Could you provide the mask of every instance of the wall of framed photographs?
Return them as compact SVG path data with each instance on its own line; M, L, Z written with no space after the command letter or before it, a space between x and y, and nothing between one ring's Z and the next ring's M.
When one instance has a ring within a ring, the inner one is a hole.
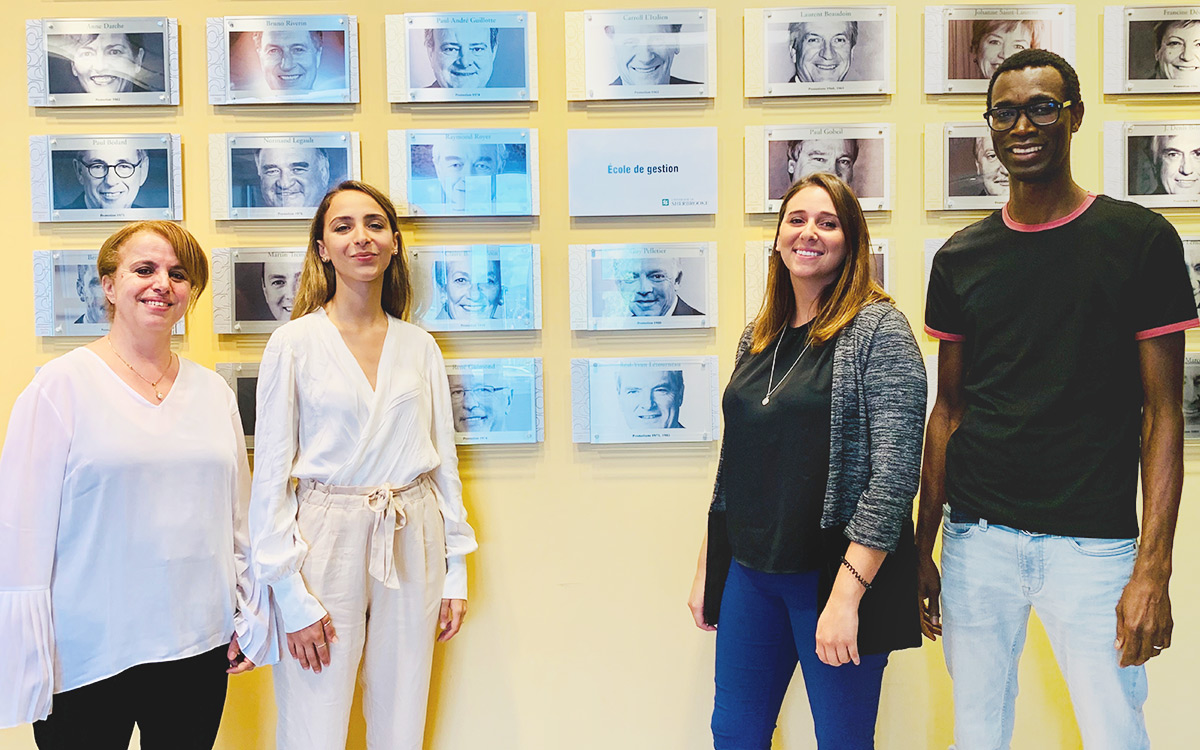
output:
M601 438L574 442L572 370L575 361L689 378L687 397L710 395L699 383L714 366L720 386L729 379L735 347L773 231L772 197L805 163L825 158L872 201L868 217L887 287L918 330L923 317L926 241L947 237L1002 202L1007 185L981 140L985 57L970 53L972 35L994 21L1014 44L1027 34L1068 54L1079 70L1088 117L1075 141L1074 172L1081 185L1153 204L1185 234L1200 290L1200 205L1186 176L1200 117L1200 84L1155 61L1153 23L1200 10L1197 2L1106 11L1106 3L942 5L935 9L875 1L775 9L717 0L702 3L446 2L215 0L199 5L146 0L32 0L3 7L11 74L0 79L0 94L15 110L0 128L11 177L0 186L10 231L0 382L0 421L37 366L99 332L88 316L89 281L67 262L98 247L122 211L176 212L221 268L178 339L179 353L222 372L246 399L269 331L289 312L298 249L321 181L350 173L389 190L405 204L404 240L417 258L426 299L421 314L454 365L461 402L503 404L505 428L485 436L491 416L464 406L460 452L468 509L482 545L470 559L471 617L462 634L437 656L427 744L441 748L579 748L707 746L712 693L713 637L694 628L685 606L716 464L718 432L698 429L702 409L688 402L681 423L698 439L640 445ZM1190 446L1173 586L1178 637L1170 652L1150 665L1149 727L1156 747L1186 746L1199 643L1182 635L1200 630L1200 453ZM923 750L951 743L951 697L939 645L895 654L886 678L879 724L880 748ZM1044 634L1035 626L1023 661L1015 747L1079 748L1075 719ZM272 748L274 718L269 669L234 679L218 748ZM77 23L49 27L40 19L143 18L120 32L138 37L124 72L92 68L67 53L67 36L102 32ZM665 78L623 63L615 50L648 16L680 35ZM679 310L631 287L650 284L652 251L665 248L680 300L700 314L679 325L641 325L635 310ZM789 24L830 19L858 24L820 60L789 54ZM793 690L778 733L787 748L814 748L802 691ZM1200 350L1200 334L1189 333L1188 417L1200 425ZM101 161L105 180L136 184L135 197L89 197L88 170ZM29 83L22 32L32 19L46 64ZM268 18L291 13L326 14L294 28L291 49ZM0 731L0 750L33 748L26 728ZM472 166L458 189L438 164L456 160ZM475 298L454 298L450 279L464 277ZM355 723L349 747L364 747L363 726ZM494 24L469 23L468 11L494 17ZM638 268L624 282L616 270L621 262ZM936 342L919 336L925 355L936 354Z

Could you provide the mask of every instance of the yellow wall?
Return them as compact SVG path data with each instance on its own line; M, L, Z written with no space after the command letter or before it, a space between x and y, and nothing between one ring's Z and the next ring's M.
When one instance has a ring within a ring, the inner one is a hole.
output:
M542 332L442 336L446 356L542 356L545 362L546 442L538 446L465 449L461 452L467 504L482 546L470 559L470 614L462 634L438 653L426 747L450 750L687 749L709 746L714 638L694 628L685 606L715 469L717 444L664 446L660 448L575 446L570 443L569 358L583 356L716 354L727 380L742 319L743 243L772 236L773 221L742 213L742 140L745 125L893 121L898 148L895 211L871 219L874 234L892 240L892 290L909 319L920 324L923 308L922 240L943 236L981 216L923 211L923 132L927 123L974 120L982 110L981 97L926 97L922 92L923 19L919 3L901 4L898 21L901 56L896 94L889 98L759 101L742 98L742 6L730 0L702 3L717 6L718 97L704 103L586 106L564 102L564 13L605 4L501 0L386 2L382 0L211 0L185 3L148 0L9 0L4 3L0 99L13 108L0 126L6 178L0 185L7 237L8 293L1 298L0 420L37 366L81 341L39 340L32 335L31 250L96 247L114 227L103 224L35 224L30 221L26 138L31 134L168 131L183 134L186 225L206 247L297 245L305 240L303 222L219 224L209 218L207 135L227 131L348 129L361 132L364 179L387 186L385 130L408 127L536 127L541 149L541 217L534 220L480 220L410 225L403 234L407 244L534 242L542 246L545 325ZM383 19L386 13L432 10L535 10L538 14L539 102L531 108L516 105L393 107L386 102ZM178 108L51 110L25 107L24 18L159 15L179 17L183 101ZM360 22L361 105L212 108L206 101L205 16L322 12L355 12ZM718 126L721 213L714 217L570 220L565 177L568 127ZM568 330L567 243L646 242L714 239L719 245L721 326L715 331L591 335ZM1194 747L1195 671L1200 662L1200 569L1197 454L1190 454L1174 579L1176 644L1150 667L1149 727L1156 748ZM886 676L878 732L880 748L921 750L948 746L952 727L949 684L939 645L895 655ZM1075 171L1081 185L1101 189L1101 122L1108 120L1196 117L1197 97L1118 99L1101 95L1101 1L1077 4L1077 53L1088 117L1075 143ZM1016 748L1079 748L1079 739L1061 678L1040 627L1034 627L1022 665ZM233 679L219 749L272 748L274 715L269 670ZM181 353L207 366L219 361L255 361L266 337L219 337L212 332L209 296L193 312ZM784 709L779 747L815 748L802 687L796 684ZM0 732L0 750L32 749L31 731L26 727ZM1184 234L1200 234L1200 210L1167 213ZM355 722L350 747L365 748L361 722ZM933 341L921 337L926 355L937 351Z

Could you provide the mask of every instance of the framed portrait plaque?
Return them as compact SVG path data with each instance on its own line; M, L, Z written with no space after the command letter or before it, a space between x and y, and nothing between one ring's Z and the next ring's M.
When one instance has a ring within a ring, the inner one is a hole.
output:
M745 244L744 273L744 313L747 324L758 315L765 294L768 277L768 270L773 254L773 241L750 241ZM890 270L889 255L889 240L871 240L871 276L885 291L889 291Z
M1133 201L1152 208L1185 207L1200 207L1200 121L1106 122L1104 126L1104 192L1113 196Z
M716 243L685 243L574 245L569 246L571 330L603 330L707 328L716 326L717 282Z
M235 394L246 442L247 449L252 451L254 447L254 435L256 415L256 392L259 370L259 363L215 363L215 371L224 378Z
M999 160L993 145L990 128L981 118L979 122L957 123L946 123L940 129L932 124L927 132L927 166L940 159L936 177L930 169L926 178L927 210L992 210L1002 207L1008 200L1008 173Z
M593 10L566 13L567 95L568 100L604 100L710 98L715 97L716 67L715 10L702 8L644 8L624 10Z
M1184 426L1184 437L1190 444L1200 442L1200 353L1189 352L1185 354L1184 371L1183 406Z
M544 400L542 386L542 358L507 358L503 359L450 359L445 362L449 384L456 445L539 443L544 440Z
M141 219L182 220L182 180L180 136L163 133L141 134L29 136L33 220L40 222L100 221L129 221Z
M210 169L210 199L213 218L220 220L268 219L310 219L328 190L346 179L361 179L359 136L354 132L305 132L301 133L242 133L214 134L209 136Z
M1183 236L1182 241L1184 247L1185 259L1193 289L1194 297L1200 311L1200 236Z
M146 18L36 19L26 21L27 88L29 105L49 107L135 105L179 105L178 23L174 18L153 17Z
M291 15L287 16L247 16L207 18L209 104L215 105L277 103L355 103L359 101L357 17L352 15Z
M536 13L528 12L414 13L386 16L388 101L398 103L502 101L537 101Z
M1106 7L1104 23L1104 90L1105 94L1176 93L1200 93L1200 3L1189 6L1174 5Z
M705 442L717 440L719 431L719 384L717 356L693 356L661 358L611 358L571 359L573 443Z
M1045 49L1058 54L1073 64L1075 45L1075 6L1070 4L974 5L926 6L925 11L925 94L957 93L986 93L993 71L1005 57L1027 48Z
M858 94L889 94L895 91L895 25L893 8L878 6L821 6L785 8L749 8L744 10L744 88L746 98Z
M106 298L101 285L97 268L98 250L54 250L33 252L34 312L35 335L48 337L65 336L98 337L106 334L109 329ZM172 335L183 335L186 319L181 318L172 331Z
M413 322L431 331L540 330L542 324L540 254L539 245L476 245L472 246L421 246L409 248L414 292Z
M924 259L923 292L924 297L927 298L933 263L937 252L945 245L949 238L929 238L924 241L923 252Z
M391 196L399 213L406 216L533 216L539 213L537 129L388 130Z
M864 211L892 210L893 176L893 137L890 123L855 125L837 125L747 126L745 133L745 213L776 213L780 207L780 199L794 181L809 174L820 172L836 174L854 189Z
M270 248L215 248L211 252L214 333L225 334L270 333L290 319L299 284L306 247L274 247Z

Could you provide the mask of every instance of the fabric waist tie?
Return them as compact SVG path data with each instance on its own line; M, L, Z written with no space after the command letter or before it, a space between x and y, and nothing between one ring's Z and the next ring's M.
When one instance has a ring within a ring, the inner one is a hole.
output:
M368 574L389 588L400 589L400 583L395 564L395 532L406 527L408 520L407 511L429 492L431 481L427 475L422 475L414 481L401 487L394 487L387 483L375 487L329 485L310 479L298 479L298 495L302 501L325 505L358 506L375 513L370 533Z

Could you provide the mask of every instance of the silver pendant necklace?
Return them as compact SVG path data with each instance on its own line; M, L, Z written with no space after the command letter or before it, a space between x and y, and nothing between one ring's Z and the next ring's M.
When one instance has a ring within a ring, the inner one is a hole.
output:
M806 343L800 354L782 377L779 384L773 384L773 376L776 364L776 360L778 352L783 336L787 329L781 332L773 354L772 363L769 377L768 388L766 394L760 403L765 406L769 404L772 394L779 389L807 351L811 343L811 339Z

